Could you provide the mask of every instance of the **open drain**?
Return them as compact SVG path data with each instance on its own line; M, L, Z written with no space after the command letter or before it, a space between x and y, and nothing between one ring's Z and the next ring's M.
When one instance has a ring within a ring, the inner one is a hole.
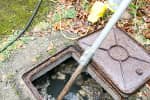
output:
M78 64L79 52L72 47L70 47L62 51L51 57L37 66L33 69L23 75L23 78L26 84L32 92L36 99L39 100L56 100L56 98L63 88L66 83L69 79L72 74L75 70ZM93 79L88 71L84 71L86 72L82 72L82 73L75 82L71 89L68 93L64 98L64 100L98 100L103 99L112 100L112 97ZM90 65L93 67L95 66Z
M66 83L67 82L74 71L76 67L77 63L73 58L70 58L65 61L52 70L48 72L39 78L35 80L32 82L34 85L38 90L41 95L47 100L55 100L55 99L63 88ZM85 72L83 72L78 78L72 87L69 92L64 98L64 100L97 100L101 99L101 94L103 90L102 89L95 81L95 80L91 78L89 74ZM109 100L109 97L108 98Z

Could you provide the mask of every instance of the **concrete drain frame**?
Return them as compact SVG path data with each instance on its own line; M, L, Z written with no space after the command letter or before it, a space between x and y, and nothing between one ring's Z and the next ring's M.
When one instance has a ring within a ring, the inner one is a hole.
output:
M81 52L83 52L79 50L82 50L77 46L70 46L66 48L52 56L47 59L41 63L36 66L32 69L23 74L23 76L22 77L26 85L31 92L33 94L31 94L35 99L36 100L42 100L44 99L40 94L36 88L32 83L33 81L43 75L47 72L50 71L66 60L72 57L74 60L78 62L80 55ZM97 68L96 70L96 66L92 61L92 63L88 65L88 69L86 71L90 76L106 90L107 90L107 92L113 96L115 96L112 98L122 98L115 92L117 91L112 88L114 87L111 87L100 74L96 72Z

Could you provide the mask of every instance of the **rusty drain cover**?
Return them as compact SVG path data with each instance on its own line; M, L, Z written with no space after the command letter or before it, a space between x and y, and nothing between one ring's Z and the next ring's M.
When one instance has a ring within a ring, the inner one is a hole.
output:
M146 51L138 44L133 40L126 34L120 30L116 28L113 28L107 37L103 42L102 44L96 52L96 53L93 59L97 64L98 66L98 71L104 72L103 73L105 77L108 81L111 81L111 83L123 93L128 94L130 94L134 92L140 87L147 81L148 81L150 74L150 57ZM88 47L92 45L92 44L99 34L97 33L95 33L79 40L78 43L80 47L84 50Z

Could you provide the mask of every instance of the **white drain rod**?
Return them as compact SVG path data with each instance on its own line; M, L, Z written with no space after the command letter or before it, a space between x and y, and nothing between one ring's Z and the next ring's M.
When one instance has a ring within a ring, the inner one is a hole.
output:
M79 61L79 65L75 71L72 75L71 77L61 92L58 97L57 100L63 100L63 98L67 93L78 76L79 75L80 75L83 70L83 68L84 70L91 59L94 55L95 51L98 49L101 44L112 28L116 23L119 19L128 6L132 0L122 0L122 1L117 10L113 15L109 21L101 32L97 39L96 39L91 47L86 50L85 51L81 57Z

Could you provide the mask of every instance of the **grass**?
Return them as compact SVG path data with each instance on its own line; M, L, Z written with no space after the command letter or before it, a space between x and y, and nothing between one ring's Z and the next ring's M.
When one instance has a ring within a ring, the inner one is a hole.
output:
M17 49L22 47L23 45L24 44L31 40L31 37L29 36L25 36L23 37L22 37L17 41L9 47L8 46L8 50L7 48L4 52L0 53L0 62L3 62L9 58L14 50L18 50ZM7 43L8 42L14 39L18 33L17 31L14 35L9 35L11 36L2 39L2 41L6 41L7 42L2 42L0 46L0 48L3 48Z
M23 28L28 19L31 15L32 14L32 10L34 9L35 4L37 0L0 0L0 7L1 7L0 11L1 15L0 20L1 24L0 25L0 34L9 34L13 33L13 30L18 30Z
M150 43L150 39L146 39L142 33L141 34L141 30L144 30L139 28L144 25L145 24L147 24L142 20L140 20L137 18L138 14L137 16L137 11L138 9L143 7L147 5L147 3L145 1L141 0L137 0L136 3L132 2L129 6L129 12L133 17L134 30L136 33L134 37L138 42L145 46L145 45L149 45Z
M0 0L0 15L1 13L0 22L0 49L4 47L7 43L15 38L18 33L18 31L16 34L16 30L22 30L25 26L31 15L32 15L32 11L33 11L38 1L39 0L4 0ZM43 0L43 1L37 15L36 16L29 30L33 28L35 24L36 24L44 20L46 20L46 16L49 12L49 11L54 9L54 3L51 2L51 0ZM19 40L15 42L15 43L2 53L0 53L0 63L6 60L9 58L12 52L17 49L22 45L30 40L30 37L28 36L24 36Z
M0 35L12 34L14 30L22 30L23 28L26 24L32 14L32 12L34 9L38 0L0 0L0 15L1 13L0 22ZM40 21L45 19L45 14L46 16L48 12L53 9L53 3L51 3L51 0L43 0L42 4L38 13L34 21L33 25L39 22Z
M55 47L47 52L49 53L47 54L51 55L55 54L57 51L57 49Z

